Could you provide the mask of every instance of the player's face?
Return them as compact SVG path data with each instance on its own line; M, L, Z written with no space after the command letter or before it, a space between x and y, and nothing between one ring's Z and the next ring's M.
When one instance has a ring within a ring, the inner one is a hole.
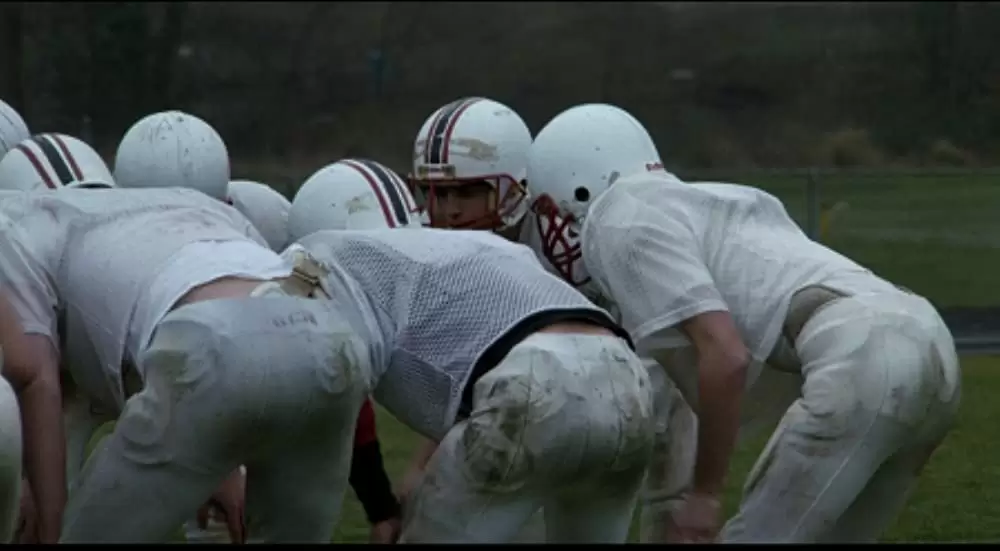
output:
M486 182L464 182L460 184L436 183L423 189L424 196L430 198L429 207L429 214L432 227L443 228L457 228L472 229L479 223L488 218L495 205L496 200L494 187Z

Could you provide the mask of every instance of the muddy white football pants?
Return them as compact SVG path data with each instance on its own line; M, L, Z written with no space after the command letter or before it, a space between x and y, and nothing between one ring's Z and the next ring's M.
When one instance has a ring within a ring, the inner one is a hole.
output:
M87 446L98 428L110 421L116 420L114 416L93 409L91 401L77 388L73 393L65 398L63 408L64 428L67 438L67 445L66 456L67 460L66 471L67 484L71 488L79 476L87 458Z
M696 456L697 434L697 417L680 392L656 361L645 361L652 385L654 400L654 419L653 452L648 473L640 493L640 542L645 543L665 543L669 517L682 504L684 494L690 487L693 475Z
M902 508L926 461L954 423L960 395L960 373L952 336L936 312L924 298L900 293L846 297L829 303L808 319L794 345L803 366L804 383L801 396L788 410L747 479L740 511L725 526L719 539L726 542L874 542Z
M68 486L72 488L87 458L87 447L99 427L116 418L95 409L91 401L77 389L64 387L64 426L67 436L67 469L66 473ZM213 518L209 519L207 528L203 530L198 526L196 516L183 523L185 540L190 543L230 543L230 537L224 523ZM103 438L101 444L106 443Z
M19 513L22 472L22 444L20 411L15 393L5 378L0 377L0 542L10 542L16 528Z
M263 542L328 542L335 526L347 482L355 419L368 389L370 367L367 346L334 311L335 303L283 296L205 301L186 305L168 314L158 325L148 349L140 357L144 389L129 400L107 444L94 453L71 492L65 513L62 542L164 542L240 463L247 465L247 526L250 537Z
M648 466L652 444L652 392L645 368L623 340L611 336L579 334L535 333L514 347L501 363L475 382L472 414L449 431L428 463L426 474L411 498L400 543L479 543L512 541L532 514L543 507L548 542L625 542L640 485Z

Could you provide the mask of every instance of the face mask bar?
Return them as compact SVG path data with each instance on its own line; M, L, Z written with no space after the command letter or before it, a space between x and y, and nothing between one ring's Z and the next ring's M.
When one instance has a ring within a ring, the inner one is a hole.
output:
M579 263L582 261L582 249L576 222L573 216L569 214L562 216L554 200L549 195L540 195L532 205L544 255L565 280L578 288L587 284L592 280Z
M508 175L502 174L477 176L472 178L415 178L411 176L407 182L421 212L427 213L433 226L442 227L441 220L436 211L436 199L440 190L480 184L484 184L492 190L484 199L488 202L485 207L486 214L459 226L445 226L460 229L473 229L496 230L504 228L508 223L508 219L518 208L526 196L523 185Z

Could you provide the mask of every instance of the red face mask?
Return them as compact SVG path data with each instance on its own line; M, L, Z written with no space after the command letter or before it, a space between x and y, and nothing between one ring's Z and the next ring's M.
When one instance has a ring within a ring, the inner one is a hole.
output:
M422 210L427 213L432 227L477 230L498 230L505 226L504 219L516 211L525 196L522 186L509 175L488 175L465 179L452 179L444 180L411 178L407 181L411 191L421 204ZM449 188L459 188L463 186L478 186L486 185L492 192L482 191L483 200L487 202L484 206L485 215L471 219L463 219L461 223L451 223L446 215L442 213L437 198L441 190ZM502 196L499 190L504 190Z
M591 279L582 263L582 248L575 218L571 214L561 215L555 202L547 195L540 195L531 206L535 216L543 253L552 265L565 280L576 287L580 287L589 283Z

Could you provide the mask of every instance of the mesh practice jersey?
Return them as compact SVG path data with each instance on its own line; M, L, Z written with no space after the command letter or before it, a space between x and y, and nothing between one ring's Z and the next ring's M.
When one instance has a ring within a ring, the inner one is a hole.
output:
M613 324L612 318L565 282L543 269L530 249L487 232L425 229L391 230L368 231L322 231L303 238L299 243L333 272L343 271L363 290L371 318L377 323L385 344L385 358L376 360L375 371L384 370L374 389L375 398L401 420L428 437L439 438L454 424L465 384L484 351L522 321L542 312L585 311Z

